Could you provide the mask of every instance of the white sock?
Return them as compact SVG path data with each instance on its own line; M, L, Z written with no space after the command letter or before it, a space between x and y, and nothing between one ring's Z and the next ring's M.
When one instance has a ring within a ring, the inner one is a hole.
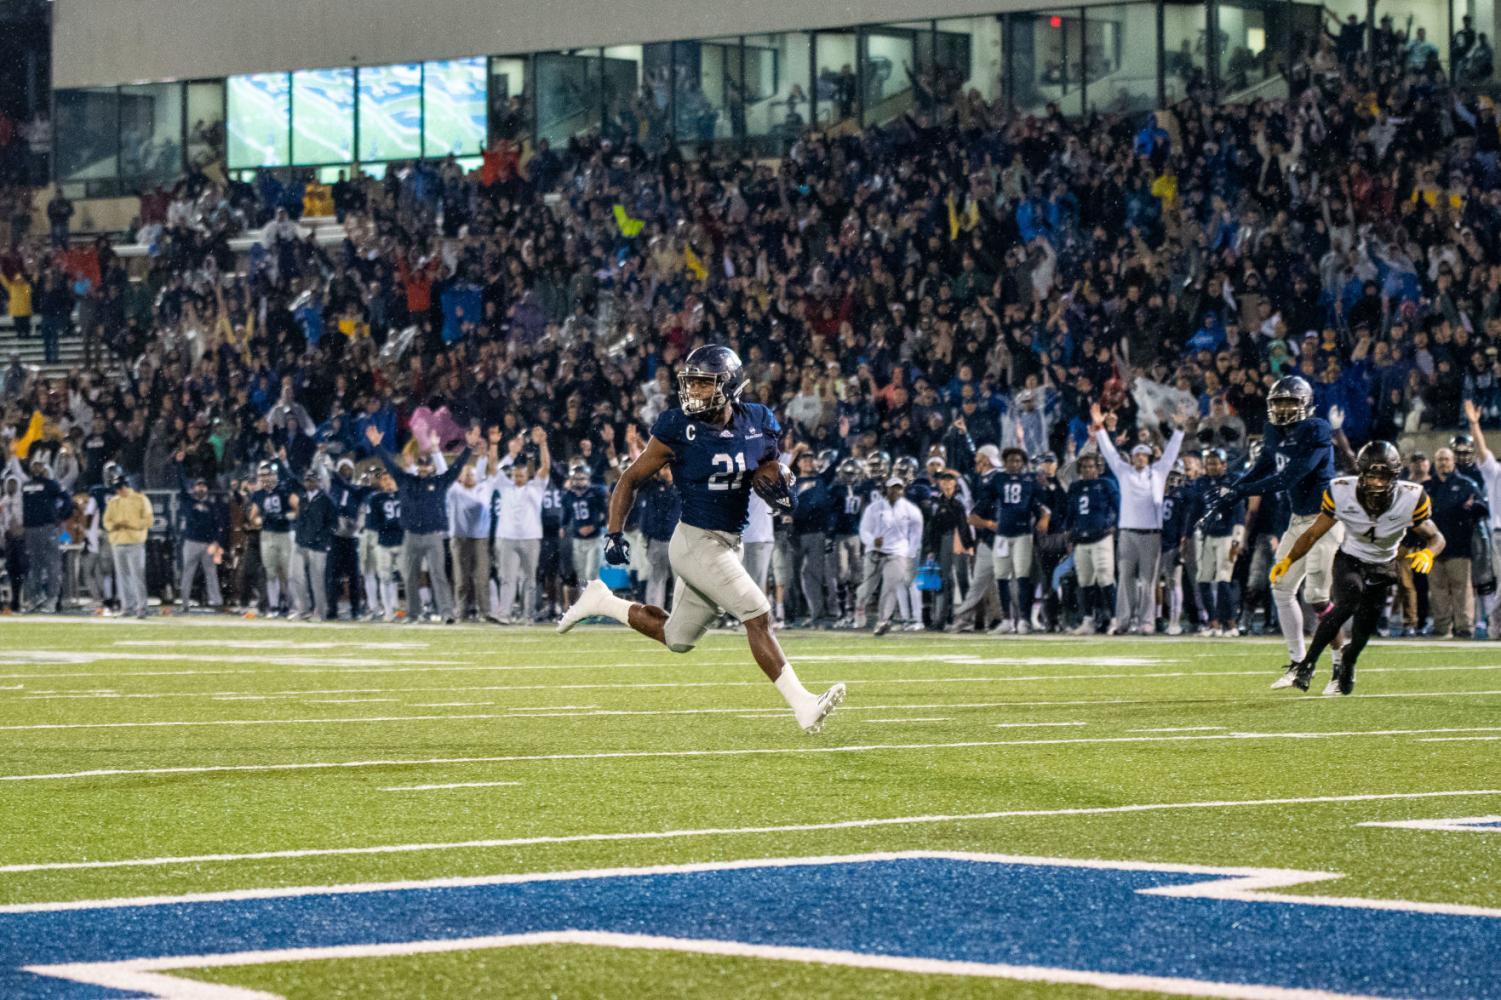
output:
M1304 624L1302 608L1295 594L1290 594L1273 588L1273 599L1278 611L1279 622L1289 653L1291 663L1301 663L1306 654L1305 638L1303 628Z
M797 715L815 703L817 698L802 685L790 664L784 663L774 685Z
M363 577L366 611L371 612L378 610L379 605L378 582L374 573L364 573Z
M1336 649L1331 646L1330 651L1331 660L1333 665L1336 669L1339 668L1342 662L1342 649Z
M425 586L419 586L419 599L420 603L423 607L430 606L432 599L432 593L431 589Z
M394 613L398 605L398 588L394 579L386 581L383 586L384 600L384 610L387 615Z
M598 611L622 624L629 624L629 611L633 602L616 596L610 592L605 592L595 599Z

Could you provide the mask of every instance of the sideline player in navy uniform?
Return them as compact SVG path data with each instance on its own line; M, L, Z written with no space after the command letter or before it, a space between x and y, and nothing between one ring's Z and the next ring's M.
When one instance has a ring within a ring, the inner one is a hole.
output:
M1291 683L1274 682L1273 687L1294 686L1306 692L1322 651L1331 644L1346 621L1353 619L1352 632L1324 695L1348 695L1353 691L1356 660L1378 624L1396 575L1395 565L1402 540L1409 530L1426 540L1426 547L1404 555L1415 573L1429 573L1437 555L1443 551L1446 541L1431 519L1432 503L1420 484L1398 480L1403 468L1398 450L1386 441L1373 441L1363 447L1357 457L1357 475L1334 478L1322 496L1320 513L1311 527L1299 535L1287 556L1280 559L1269 574L1274 585L1340 523L1346 530L1334 560L1332 609L1322 617L1307 655L1293 667Z
M1288 496L1291 513L1288 529L1281 535L1275 555L1278 561L1288 558L1297 539L1313 526L1320 513L1323 496L1335 472L1333 430L1328 422L1313 415L1313 390L1307 381L1297 376L1285 376L1273 385L1267 396L1267 420L1261 453L1256 463L1224 493L1219 502L1230 506L1242 499L1284 492ZM1286 676L1291 677L1305 656L1304 616L1296 594L1306 578L1303 599L1318 610L1329 604L1333 562L1345 529L1335 521L1308 555L1274 583L1272 596L1289 655Z
M988 520L980 510L970 515L969 524L994 533L994 574L999 590L1001 618L991 630L992 634L1026 634L1030 628L1032 596L1033 532L1047 533L1050 511L1041 502L1042 491L1038 476L1028 469L1028 456L1022 448L1011 446L1002 451L1003 470L990 481L995 502Z
M669 557L677 582L672 611L619 599L598 579L590 580L579 599L562 617L557 630L567 632L586 617L604 614L681 654L692 649L724 610L743 623L754 659L790 705L804 732L819 732L827 716L845 699L845 685L839 682L817 697L802 686L772 631L771 604L744 568L740 555L741 535L748 522L748 503L752 489L774 509L788 510L793 503L788 474L778 458L779 426L771 411L759 404L738 402L748 382L737 354L725 347L711 344L691 351L677 375L680 407L660 414L644 452L623 473L610 499L605 559L614 566L629 562L629 548L622 529L639 487L668 464L682 497L682 517L669 545Z
M1096 452L1087 452L1077 458L1078 478L1068 487L1065 530L1073 551L1075 573L1080 592L1081 623L1072 631L1073 635L1092 635L1112 616L1115 605L1115 570L1114 545L1120 499L1119 489L1114 480L1103 476L1103 461Z

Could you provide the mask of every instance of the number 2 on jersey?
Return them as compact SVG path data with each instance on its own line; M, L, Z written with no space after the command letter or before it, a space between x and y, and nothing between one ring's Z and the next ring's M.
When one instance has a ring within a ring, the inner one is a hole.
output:
M717 470L722 465L723 469L712 474L708 481L708 490L725 491L738 489L748 468L743 452L731 456L725 453L716 453L710 460Z

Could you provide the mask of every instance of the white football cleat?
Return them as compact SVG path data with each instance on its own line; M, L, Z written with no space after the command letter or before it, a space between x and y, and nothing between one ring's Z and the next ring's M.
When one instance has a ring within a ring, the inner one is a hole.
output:
M1338 677L1337 675L1331 677L1331 678L1322 692L1325 697L1339 696L1341 694Z
M1015 624L1015 634L1020 635L1027 635L1030 631L1029 622L1025 619L1018 619Z
M1290 664L1283 675L1282 675L1271 684L1271 689L1276 690L1286 689L1293 686L1298 672L1298 668L1297 664Z
M1224 629L1221 634L1224 638L1237 638L1241 635L1238 627L1233 625Z
M1173 625L1169 625L1165 632L1169 636L1181 636L1183 633L1183 629L1181 625Z
M1070 634L1077 636L1083 636L1094 635L1097 629L1093 618L1085 618L1081 623L1072 630Z
M818 698L808 716L798 718L798 722L804 733L815 734L821 731L827 717L846 699L846 685L841 682L833 685Z
M612 596L610 589L600 580L596 578L588 583L575 603L565 611L557 626L557 632L561 634L569 631L582 620L595 615L603 614L603 605L602 598Z
M988 630L988 634L995 635L1010 634L1014 634L1015 630L1015 623L1008 619L1002 619Z

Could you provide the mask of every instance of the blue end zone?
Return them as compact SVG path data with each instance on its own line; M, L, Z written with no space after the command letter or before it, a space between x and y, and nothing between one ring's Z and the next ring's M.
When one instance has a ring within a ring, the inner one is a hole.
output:
M462 938L572 929L838 950L865 954L1028 966L1385 996L1501 999L1501 918L1299 904L1141 895L1140 890L1216 881L1219 876L925 857L429 888L0 915L0 997L127 996L21 972L24 965L111 961L136 958Z

